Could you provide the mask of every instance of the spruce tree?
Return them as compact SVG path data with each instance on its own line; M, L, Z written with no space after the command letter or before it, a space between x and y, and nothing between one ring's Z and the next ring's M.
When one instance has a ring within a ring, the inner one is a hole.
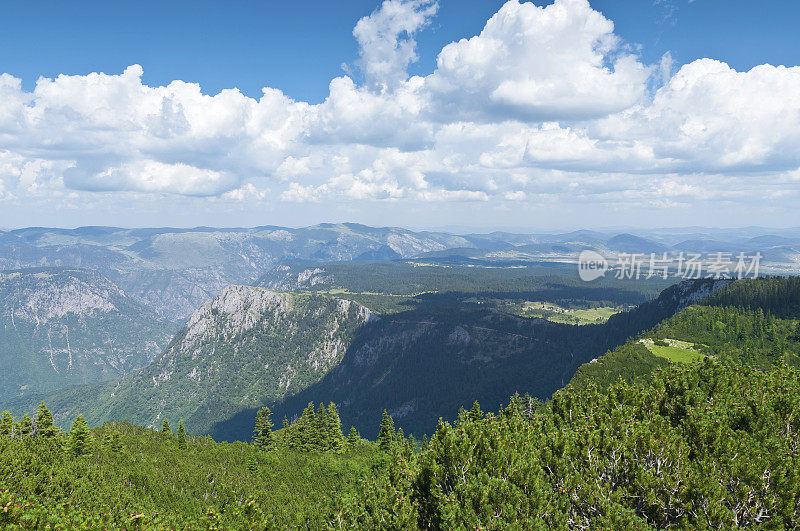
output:
M326 451L330 449L330 445L328 429L328 415L323 403L320 403L316 416L315 445L316 449L320 451Z
M351 429L348 436L347 441L350 446L355 446L359 444L361 439L355 427L351 425Z
M388 451L392 448L395 436L394 423L392 418L384 408L378 439L379 447L382 451Z
M54 437L57 433L57 429L54 424L52 414L45 405L43 401L39 406L36 417L36 421L38 434L44 437Z
M123 447L120 432L114 431L112 435L111 442L111 449L116 452L122 451Z
M19 424L18 429L20 436L26 436L30 434L33 428L33 424L31 418L28 414L25 414Z
M272 430L273 424L270 417L271 416L271 412L269 408L265 406L259 410L257 414L253 438L255 445L262 449L266 449L272 446L273 442L273 437Z
M295 435L297 437L292 437L293 442L293 446L302 451L311 451L315 449L316 439L316 416L313 402L310 402L297 422L297 427Z
M186 449L187 447L186 434L182 419L181 419L178 426L177 433L177 444L180 449Z
M5 436L11 436L13 429L13 418L9 411L4 411L0 420L0 435Z
M341 421L335 403L331 402L328 407L328 417L327 421L328 439L330 449L337 453L343 453L345 449L345 442L341 427Z
M112 450L113 435L114 433L108 426L104 425L104 435L102 441L102 445L104 449Z
M81 455L87 452L89 439L91 435L89 431L87 423L82 415L79 415L73 424L69 433L69 448L72 454L76 456Z
M483 418L483 413L478 402L479 401L475 401L471 410L469 416L472 421L477 421Z
M409 461L413 458L414 453L413 438L413 433L409 438L404 441L402 446L402 450L404 458Z
M291 428L288 420L286 415L283 420L282 443L283 445L288 447L291 446Z
M171 429L168 421L166 418L163 420L161 432L167 434L171 434Z

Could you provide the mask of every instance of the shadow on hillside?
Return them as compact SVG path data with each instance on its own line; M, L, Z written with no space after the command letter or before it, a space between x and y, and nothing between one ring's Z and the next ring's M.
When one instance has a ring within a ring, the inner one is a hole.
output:
M486 410L496 410L516 392L526 393L543 400L568 383L580 365L623 343L630 338L674 313L674 305L660 303L656 300L614 316L602 325L573 326L509 315L464 300L475 293L424 294L416 298L412 309L383 317L360 328L340 362L316 384L277 403L270 404L276 429L281 427L284 416L290 420L300 414L309 402L337 403L345 432L353 425L366 437L375 438L382 410L387 409L407 434L430 434L435 430L438 419L452 420L462 406L468 409L476 399ZM249 440L252 434L256 408L244 410L212 427L211 436L219 440ZM558 300L575 296L569 287L515 295L517 299ZM614 292L614 288L599 288L594 293L583 288L584 300L618 300L631 294Z

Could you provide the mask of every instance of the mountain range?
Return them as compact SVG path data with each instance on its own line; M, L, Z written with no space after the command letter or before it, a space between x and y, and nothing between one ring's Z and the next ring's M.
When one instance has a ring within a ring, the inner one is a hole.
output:
M415 231L399 228L376 228L349 223L295 228L270 226L225 229L204 227L188 229L163 228L129 229L109 227L83 227L74 229L28 228L0 232L0 270L47 266L91 269L99 272L117 285L131 297L169 320L184 320L201 305L231 284L251 284L285 262L300 261L315 263L350 261L382 261L415 258L459 257L467 261L532 261L573 260L582 249L590 248L609 255L622 252L652 253L665 250L686 251L762 252L764 264L778 271L800 271L800 230L736 229L660 229L631 233L584 231L556 234L519 234L504 232L459 235L443 232Z

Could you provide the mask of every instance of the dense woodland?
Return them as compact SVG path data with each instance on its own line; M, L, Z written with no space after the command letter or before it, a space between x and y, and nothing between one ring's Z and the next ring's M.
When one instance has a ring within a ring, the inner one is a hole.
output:
M379 300L375 294L408 297L399 301L405 309L427 303L445 303L449 301L441 298L428 299L414 297L421 294L450 294L450 301L460 301L478 295L485 299L511 299L544 300L554 302L583 302L592 301L608 305L625 304L638 304L655 297L675 280L655 277L634 282L617 280L612 275L588 284L578 279L574 264L521 261L504 261L450 264L439 259L403 261L311 263L297 262L287 264L284 269L277 268L260 279L259 285L281 289L320 291L342 290L351 295L370 297L373 302ZM297 280L299 273L317 271L304 281ZM386 303L389 310L394 310L395 306Z

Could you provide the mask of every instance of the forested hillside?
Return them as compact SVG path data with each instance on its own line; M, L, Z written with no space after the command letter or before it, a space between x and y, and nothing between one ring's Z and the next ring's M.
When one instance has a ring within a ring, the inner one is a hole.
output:
M621 378L630 382L647 380L653 371L666 365L671 358L686 360L708 356L730 363L768 368L782 363L800 367L800 277L773 277L737 281L729 284L665 321L591 363L586 364L578 370L570 385L581 387L592 381L606 386Z
M13 397L55 390L67 386L115 379L145 365L154 359L166 345L176 327L130 297L108 279L93 271L67 268L38 268L32 269L0 272L0 403Z
M353 424L364 433L374 429L374 420L386 408L406 433L429 434L439 418L454 419L459 408L476 400L496 408L515 392L527 393L544 400L569 382L578 367L606 350L613 348L728 283L724 280L697 280L675 285L667 289L657 298L629 311L614 315L605 324L578 326L554 323L540 319L528 319L474 306L452 305L447 295L428 295L426 303L408 311L383 316L360 329L340 363L318 383L297 394L270 405L278 415L291 417L300 413L308 402L336 402L345 425ZM248 410L217 426L215 433L245 437L252 429L253 410Z
M661 372L645 385L615 384L603 392L594 386L561 390L543 407L516 396L504 410L484 416L477 407L460 415L455 425L441 422L429 445L416 456L396 450L389 471L376 481L365 483L358 498L330 520L343 526L367 529L529 528L676 529L751 527L785 529L800 527L800 374L787 367L766 371L720 364L709 359L695 366L676 365Z
M0 525L33 528L66 526L106 527L362 529L531 528L727 528L740 527L795 528L800 525L800 373L785 366L767 371L719 363L708 358L697 365L673 365L642 386L617 383L604 390L594 386L563 389L545 404L518 395L496 413L484 414L477 402L452 425L442 421L431 439L415 451L415 444L394 429L391 417L384 413L377 442L363 441L355 432L345 440L331 408L308 406L298 423L273 433L268 410L259 413L253 443L222 443L186 435L181 424L174 436L167 424L158 432L113 422L91 431L79 417L68 434L55 431L43 406L34 417L15 422L6 414L0 426Z
M439 259L419 259L402 261L318 263L312 264L306 261L284 263L276 267L260 278L258 284L272 289L322 291L342 290L350 294L385 294L410 297L423 293L446 293L464 298L480 294L484 298L524 299L528 297L554 302L577 301L635 305L657 297L662 290L675 283L675 279L664 279L660 277L620 280L611 275L588 284L577 278L575 264L536 262L516 260L503 260L479 262L455 262Z
M576 326L517 316L476 304L465 304L460 296L446 293L422 295L415 308L376 317L356 303L327 294L280 293L258 288L232 287L197 312L159 358L150 365L114 383L72 389L8 404L16 415L43 399L52 407L58 423L69 421L80 410L92 426L111 420L127 420L147 426L157 426L164 417L174 424L181 418L194 433L211 435L220 440L246 440L252 431L255 410L267 404L281 417L298 417L308 402L336 402L346 425L352 425L367 435L374 427L374 420L386 408L406 433L430 434L439 418L454 419L459 408L476 400L497 407L516 391L544 399L568 383L579 366L604 351L613 348L729 282L700 279L669 287L657 299L613 316L605 324Z

